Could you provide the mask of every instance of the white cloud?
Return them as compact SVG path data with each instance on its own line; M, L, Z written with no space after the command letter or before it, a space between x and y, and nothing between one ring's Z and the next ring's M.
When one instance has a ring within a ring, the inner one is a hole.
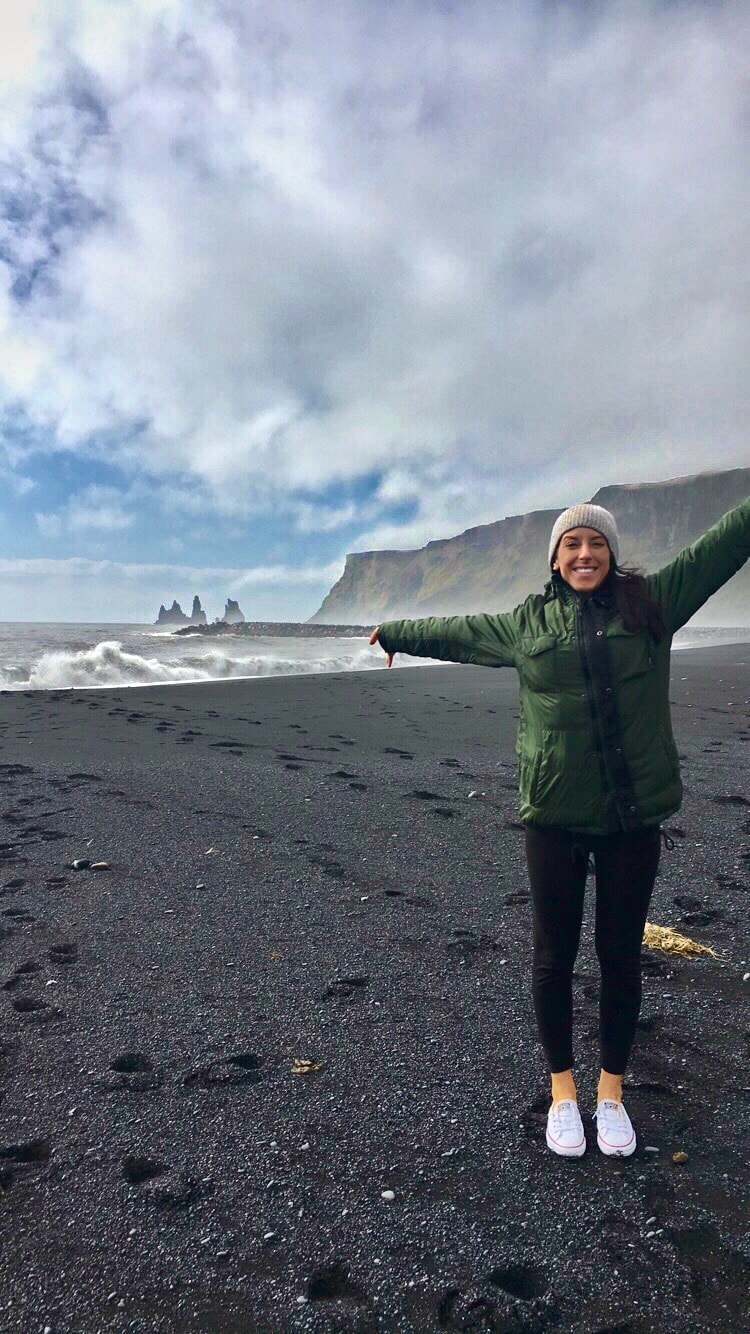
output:
M376 0L349 8L286 0L238 6L187 0L129 5L38 0L5 24L13 111L5 123L8 180L16 203L0 232L8 256L0 321L0 399L56 433L58 443L161 480L167 511L245 515L272 508L305 534L361 522L363 544L410 544L601 486L747 462L748 205L745 101L750 12L743 4L524 5L398 6L387 23ZM383 471L380 503L417 502L410 526L382 525L378 508L300 504L296 495ZM127 528L129 512L102 498L37 518L44 534ZM43 267L20 302L11 284Z
M41 577L80 580L106 578L140 582L152 581L156 579L179 580L188 583L207 581L225 581L235 589L273 584L292 585L300 582L316 584L337 579L342 571L343 559L320 566L261 566L245 569L238 567L206 567L164 563L129 563L112 560L97 560L79 557L59 558L32 558L0 559L0 576L7 579L36 579Z
M35 518L38 527L43 536L53 539L65 534L79 534L88 532L115 533L129 529L136 523L135 515L127 510L123 502L123 493L114 487L92 484L70 497L63 509L56 514L37 512Z

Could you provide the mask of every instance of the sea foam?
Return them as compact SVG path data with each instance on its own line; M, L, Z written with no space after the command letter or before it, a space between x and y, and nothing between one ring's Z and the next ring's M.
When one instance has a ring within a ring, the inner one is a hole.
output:
M272 653L228 654L212 646L201 653L190 651L161 658L125 651L120 641L108 640L78 651L63 650L46 652L29 668L0 667L0 688L8 690L51 690L72 688L121 687L154 684L170 684L231 679L358 671L385 668L384 652L378 646L354 647L323 656L303 658ZM398 666L418 666L414 659L401 657Z

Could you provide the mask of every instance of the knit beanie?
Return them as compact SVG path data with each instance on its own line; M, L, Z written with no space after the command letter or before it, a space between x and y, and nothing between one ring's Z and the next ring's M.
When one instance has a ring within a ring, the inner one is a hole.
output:
M581 526L594 529L605 537L608 543L613 557L617 562L619 555L619 538L616 522L612 513L600 506L589 503L582 503L570 507L560 514L552 529L549 550L549 564L551 568L559 541L565 533L574 528Z

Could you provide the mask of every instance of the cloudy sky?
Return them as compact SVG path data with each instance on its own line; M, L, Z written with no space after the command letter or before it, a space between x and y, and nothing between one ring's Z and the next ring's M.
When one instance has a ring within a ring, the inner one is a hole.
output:
M249 617L307 618L341 572L346 551L415 546L509 514L573 503L609 483L650 480L748 463L750 5L716 0L518 0L66 0L16 0L0 9L0 619L152 620L160 602L200 594L211 618L235 595Z

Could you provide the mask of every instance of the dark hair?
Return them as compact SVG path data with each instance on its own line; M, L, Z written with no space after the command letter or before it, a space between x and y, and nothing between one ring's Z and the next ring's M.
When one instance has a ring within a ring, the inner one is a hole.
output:
M612 555L610 570L605 581L614 595L617 610L627 631L636 632L646 628L657 642L661 642L666 633L660 606L649 592L645 576L641 570L632 566L620 566Z

